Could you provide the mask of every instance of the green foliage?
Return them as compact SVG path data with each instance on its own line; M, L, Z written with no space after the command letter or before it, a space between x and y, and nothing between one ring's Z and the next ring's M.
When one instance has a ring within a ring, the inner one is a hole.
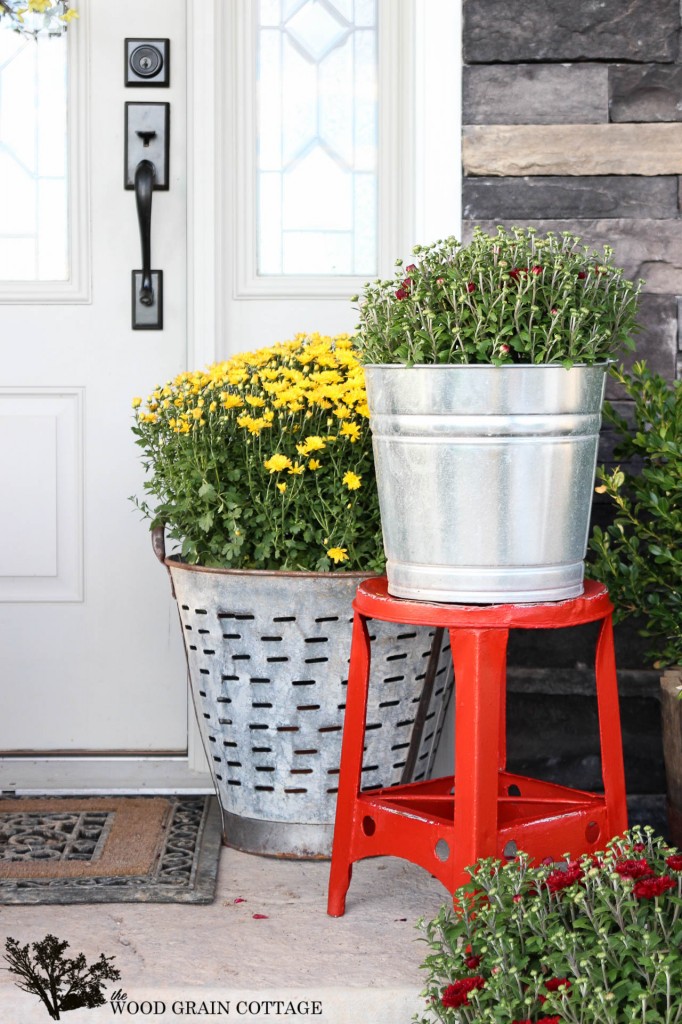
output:
M682 859L648 828L634 830L611 842L605 851L570 862L532 868L524 854L507 863L486 859L470 871L473 880L456 892L454 906L447 904L433 921L421 926L430 950L422 966L429 978L424 993L428 1007L419 1024L577 1024L678 1024L682 1019Z
M615 456L624 460L634 460L642 467L638 472L617 467L609 473L603 466L599 471L600 486L596 489L612 499L615 519L605 532L596 527L590 540L591 557L590 574L607 584L619 619L635 614L644 620L642 635L652 639L650 654L656 667L682 663L682 381L670 382L648 370L645 363L638 362L629 374L621 368L610 370L633 401L634 423L633 427L607 403L604 416L615 425L620 436Z
M83 952L73 959L64 955L70 944L48 933L43 940L22 946L12 937L7 937L5 945L5 959L9 965L8 970L20 979L16 983L23 991L37 995L43 1003L52 1019L61 1020L60 1013L84 1007L93 1008L105 1004L105 998L102 991L105 981L120 979L120 972L112 966L114 957L107 957L102 953L94 963L88 965Z
M139 397L132 402L137 411L134 430L149 477L144 486L152 502L133 500L154 525L166 524L170 537L181 541L181 556L191 564L242 569L327 571L336 568L370 572L383 570L384 557L363 371L351 340L345 334L335 338L299 335L295 340L237 356L201 371L186 373L154 390L144 408Z
M631 348L641 281L635 287L612 262L613 249L605 245L602 254L579 245L580 239L567 232L538 236L533 228L513 228L510 234L500 227L493 237L476 228L471 243L464 247L452 237L430 245L414 247L415 261L404 268L400 259L394 279L367 284L361 303L358 343L365 363L446 364L473 363L495 364L516 363L593 363L608 359L622 347Z

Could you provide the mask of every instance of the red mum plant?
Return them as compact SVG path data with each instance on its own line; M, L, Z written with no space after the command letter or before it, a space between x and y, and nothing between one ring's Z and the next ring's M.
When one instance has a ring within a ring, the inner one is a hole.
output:
M362 296L357 296L359 315L357 341L366 363L438 364L577 363L595 364L618 356L623 348L631 348L640 287L624 279L622 270L613 265L613 249L604 245L603 253L591 250L569 232L540 234L533 227L501 228L489 235L477 227L467 245L452 237L413 247L414 260L406 266L398 258L394 278L367 283Z
M576 858L534 865L524 852L511 861L483 860L470 870L471 882L459 889L434 920L421 926L431 949L422 966L427 975L426 1012L416 1024L618 1024L630 1020L680 1024L678 995L682 973L682 855L649 829L634 829L600 849Z

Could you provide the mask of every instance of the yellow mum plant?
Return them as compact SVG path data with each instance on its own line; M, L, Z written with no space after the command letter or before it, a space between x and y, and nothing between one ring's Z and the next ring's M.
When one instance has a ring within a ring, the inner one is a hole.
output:
M154 390L145 402L134 397L135 423L133 428L149 476L144 486L150 501L133 499L154 526L165 523L170 537L179 540L181 557L192 564L227 568L323 571L338 570L382 571L384 559L363 373L353 341L346 335L330 337L313 334L234 357L200 371L184 373Z

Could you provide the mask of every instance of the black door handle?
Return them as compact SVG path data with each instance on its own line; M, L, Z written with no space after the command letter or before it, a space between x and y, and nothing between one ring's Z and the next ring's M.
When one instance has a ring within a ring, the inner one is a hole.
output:
M154 293L152 285L151 264L151 221L152 199L155 176L155 166L150 160L141 160L137 166L135 173L134 186L140 234L142 257L142 280L139 295L139 302L145 306L152 306L154 302Z

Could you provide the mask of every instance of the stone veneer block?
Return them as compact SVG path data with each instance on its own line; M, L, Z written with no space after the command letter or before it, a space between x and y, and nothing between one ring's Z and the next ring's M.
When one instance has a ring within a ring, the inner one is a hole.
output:
M527 177L471 177L462 180L463 217L470 220L513 217L521 221L539 218L593 218L612 217L667 218L678 216L678 178L674 176L662 176L657 178L601 176L568 177L554 176L531 176Z
M605 242L614 248L614 262L624 269L625 276L632 280L645 279L647 292L668 295L682 295L682 226L680 220L620 219L591 219L587 220L560 219L556 220L528 220L525 224L536 228L539 233L570 231L579 236L583 243L600 250ZM517 224L517 220L501 219L477 222L484 231L494 233L498 225L509 228ZM465 221L461 229L464 241L470 240L476 221Z
M629 369L635 361L645 359L651 372L659 373L671 381L676 376L678 347L677 296L671 295L645 293L640 296L638 320L641 329L634 337L636 347L634 351L625 353L621 361ZM610 376L607 380L606 396L611 399L621 399L625 396L619 385Z
M463 129L462 156L465 173L474 176L573 175L641 175L650 176L682 173L682 123L669 124L548 125L530 126L503 125L469 126Z
M602 123L608 122L608 81L609 69L605 66L581 64L565 65L519 64L520 65L466 66L463 70L463 124L519 124Z
M463 0L463 28L464 60L468 63L512 63L528 61L617 60L645 62L673 62L677 57L680 20L679 0L582 0L578 3L569 3L564 0L513 0Z
M610 120L614 122L667 122L682 121L682 65L649 64L613 66L608 69L610 109Z

